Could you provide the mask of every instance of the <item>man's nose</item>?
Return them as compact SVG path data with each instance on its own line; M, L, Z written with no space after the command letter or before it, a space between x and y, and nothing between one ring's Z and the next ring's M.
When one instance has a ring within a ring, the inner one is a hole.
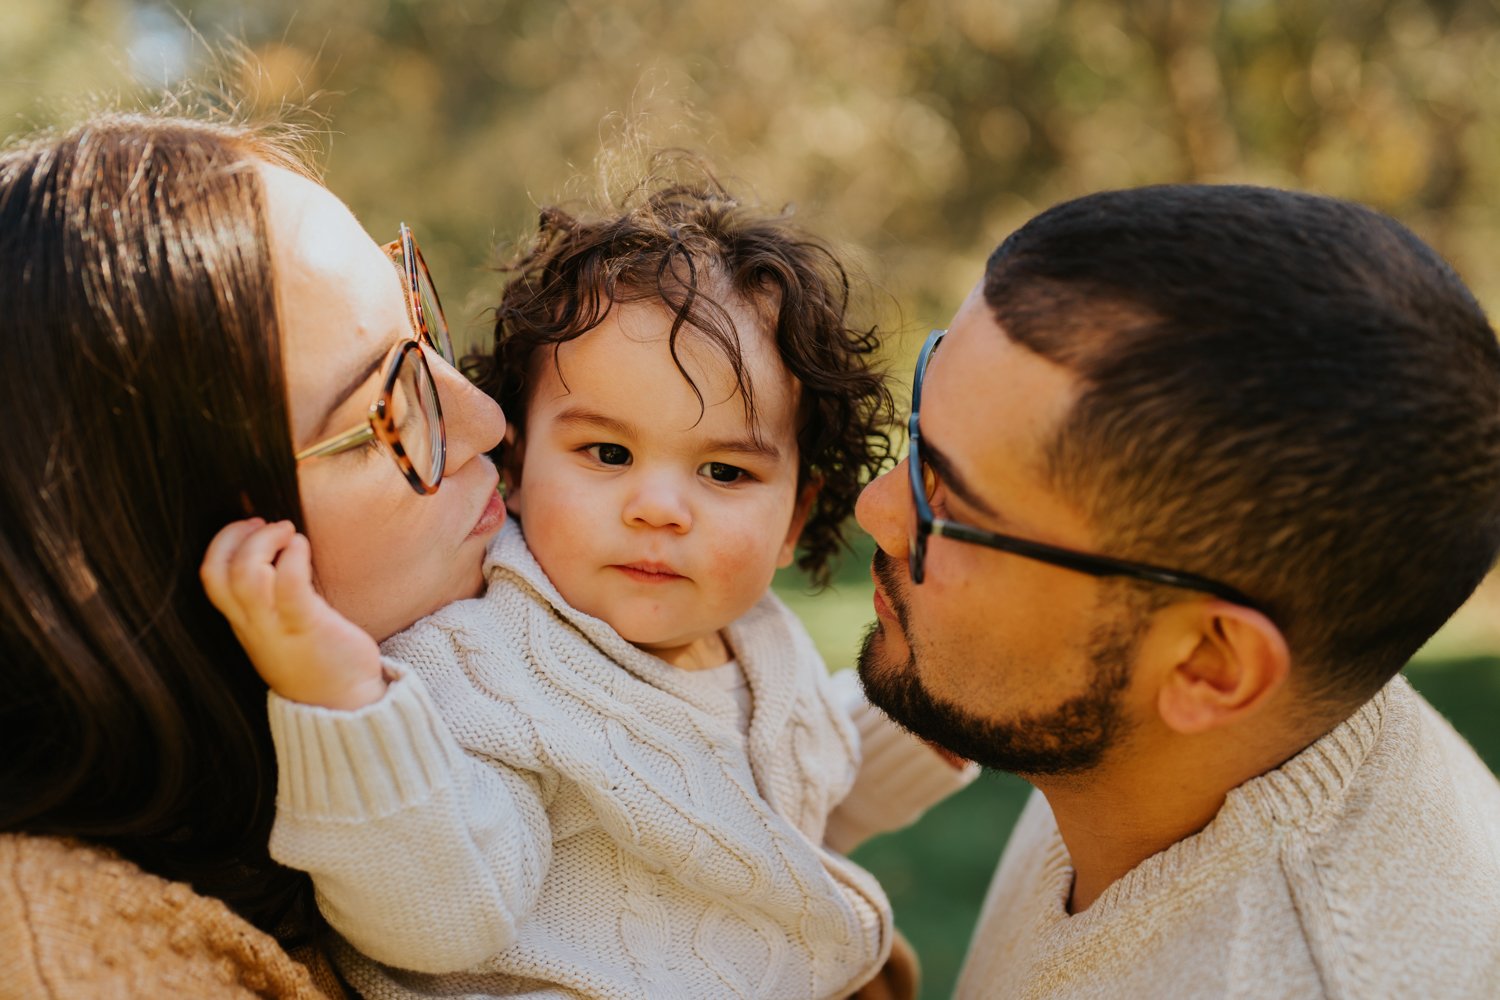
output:
M855 516L858 523L876 542L881 549L894 558L906 559L909 542L909 530L912 519L908 484L907 459L903 459L898 465L870 482L861 493L856 503Z

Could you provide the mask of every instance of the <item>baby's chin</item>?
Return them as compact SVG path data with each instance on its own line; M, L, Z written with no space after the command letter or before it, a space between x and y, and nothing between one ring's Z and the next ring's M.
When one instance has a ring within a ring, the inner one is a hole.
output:
M687 636L656 636L646 633L640 638L621 632L621 636L643 651L655 656L674 666L686 669L703 669L721 665L729 661L732 656L718 629L706 634Z

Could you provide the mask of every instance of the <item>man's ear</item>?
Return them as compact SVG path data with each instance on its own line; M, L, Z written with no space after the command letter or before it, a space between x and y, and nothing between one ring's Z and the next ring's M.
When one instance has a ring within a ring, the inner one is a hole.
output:
M1197 630L1197 642L1191 645L1165 675L1156 704L1162 720L1170 729L1185 734L1200 733L1240 721L1266 704L1287 682L1290 675L1290 653L1285 639L1278 627L1261 612L1224 601L1215 600L1187 605L1193 617L1186 622Z
M783 541L778 557L777 566L783 568L792 564L797 545L812 509L822 482L821 477L812 474L799 491L790 522L787 534Z
M501 488L507 511L514 516L519 516L521 512L519 507L521 483L521 471L525 449L524 440L515 424L511 422L507 426L500 450L499 470L501 474Z

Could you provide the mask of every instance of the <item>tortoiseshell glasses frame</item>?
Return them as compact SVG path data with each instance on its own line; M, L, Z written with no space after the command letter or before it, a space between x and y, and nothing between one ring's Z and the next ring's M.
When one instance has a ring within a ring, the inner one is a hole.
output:
M412 488L421 495L436 493L445 470L446 436L438 392L422 344L432 347L449 365L456 365L455 353L440 302L428 268L409 228L402 222L397 239L381 247L403 273L403 295L414 336L400 340L392 346L384 366L380 392L370 406L366 420L353 428L315 443L295 454L296 462L338 454L364 445L373 438L383 444ZM419 430L410 450L402 440L400 424ZM404 408L397 405L398 389L415 397L404 402L421 424L408 418Z

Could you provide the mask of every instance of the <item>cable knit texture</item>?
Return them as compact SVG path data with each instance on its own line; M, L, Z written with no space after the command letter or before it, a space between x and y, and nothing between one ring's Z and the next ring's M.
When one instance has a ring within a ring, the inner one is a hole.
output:
M990 890L958 990L961 998L1126 998L1149 997L1277 998L1500 997L1500 784L1451 727L1399 676L1345 722L1278 769L1231 790L1217 817L1203 830L1139 864L1080 915L1065 913L1074 871L1045 799L1034 793L1013 835Z
M891 945L890 906L873 877L823 845L827 820L855 781L861 742L804 630L788 610L769 594L727 632L755 699L748 738L737 727L732 704L565 603L530 554L517 527L508 523L486 558L487 595L448 606L384 645L390 668L401 675L381 702L356 712L333 712L271 699L282 778L272 852L283 862L313 873L325 914L351 945L336 952L343 971L366 997L499 995L670 998L747 997L817 998L847 995L878 970ZM950 773L908 798L922 807L963 783ZM901 733L881 740L902 745L933 768L937 757Z
M221 901L197 895L187 885L163 880L108 852L67 839L0 834L0 1000L84 999L95 1000L328 1000L344 996L322 956L306 955L308 966L294 960L270 937L235 915Z

